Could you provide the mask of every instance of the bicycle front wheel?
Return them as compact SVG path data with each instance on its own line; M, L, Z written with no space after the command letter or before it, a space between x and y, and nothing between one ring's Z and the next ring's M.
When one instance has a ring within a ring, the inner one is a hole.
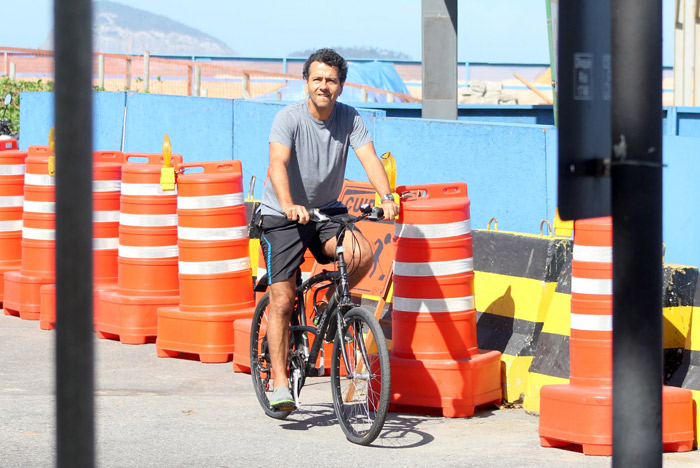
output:
M388 409L390 393L390 365L386 341L380 325L374 316L362 308L353 308L344 315L345 325L335 340L331 364L331 379L334 408L340 425L349 441L361 445L368 445L376 439L384 424ZM344 348L347 361L343 355Z
M250 361L251 373L254 389L259 402L266 415L276 419L285 419L292 411L282 411L271 409L269 400L272 390L272 369L269 349L266 336L270 298L268 292L263 295L256 307L251 326L250 343Z

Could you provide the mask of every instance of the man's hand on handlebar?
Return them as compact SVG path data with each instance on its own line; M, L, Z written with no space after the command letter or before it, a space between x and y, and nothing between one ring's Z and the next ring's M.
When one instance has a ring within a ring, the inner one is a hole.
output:
M392 200L385 200L381 202L381 207L384 212L384 219L390 220L394 220L399 213L399 205Z
M310 221L310 216L308 211L305 206L297 205L292 205L283 209L283 211L289 221L297 221L301 224L306 224Z

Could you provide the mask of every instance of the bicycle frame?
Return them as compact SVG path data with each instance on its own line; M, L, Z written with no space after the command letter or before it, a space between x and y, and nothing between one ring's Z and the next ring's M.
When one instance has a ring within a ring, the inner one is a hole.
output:
M318 369L315 365L331 320L337 320L336 335L334 339L338 339L342 326L343 315L346 311L355 306L351 297L346 263L344 259L344 249L342 245L345 233L342 225L338 237L338 246L336 250L338 258L336 262L338 271L324 271L304 281L296 290L296 298L297 304L295 316L292 317L292 324L290 328L294 340L300 339L295 332L300 332L302 349L306 351L306 359L304 373L309 376L315 376L322 375L325 371L322 363ZM330 299L325 312L322 316L317 327L308 326L305 311L305 295L314 286L324 282L328 284L318 288L314 295L314 305L319 292L336 284L336 290ZM308 346L308 336L303 332L315 334L314 342L310 350ZM347 366L348 362L345 348L341 347L343 359ZM363 354L366 354L366 348L362 346ZM295 326L294 321L300 322Z

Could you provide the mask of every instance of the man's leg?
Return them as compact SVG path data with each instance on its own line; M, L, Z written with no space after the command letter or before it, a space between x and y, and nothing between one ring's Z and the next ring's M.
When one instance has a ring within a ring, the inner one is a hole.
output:
M270 304L267 328L267 337L271 360L271 364L275 375L273 386L275 389L281 386L289 386L288 378L286 369L288 361L289 341L289 328L290 320L294 299L294 293L296 286L296 275L291 278L284 281L273 283L270 287Z
M345 248L344 255L348 268L350 288L354 287L371 269L373 262L373 251L370 243L362 234L359 230L355 230L346 232L343 244ZM323 244L323 250L325 255L335 259L336 238L332 237Z

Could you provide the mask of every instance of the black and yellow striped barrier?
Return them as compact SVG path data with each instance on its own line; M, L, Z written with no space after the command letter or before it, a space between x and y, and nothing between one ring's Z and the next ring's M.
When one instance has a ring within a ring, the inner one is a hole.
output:
M669 385L677 386L691 390L695 403L694 407L696 424L695 445L700 445L700 433L697 429L697 423L700 419L700 274L697 267L667 267L664 272L664 327L665 375ZM680 343L681 347L675 347Z
M664 321L663 339L664 353L665 381L670 385L690 389L696 402L700 402L700 308L700 287L698 283L698 268L692 267L664 265L663 313ZM570 292L571 276L569 259L561 274L538 340L529 373L523 407L530 412L539 414L539 392L543 385L569 383ZM696 325L693 330L693 317Z
M473 230L475 285L475 298L477 313L477 336L479 349L497 350L502 353L502 380L504 388L504 401L517 402L524 400L528 381L528 374L547 313L551 306L558 279L571 257L572 239L487 230Z

